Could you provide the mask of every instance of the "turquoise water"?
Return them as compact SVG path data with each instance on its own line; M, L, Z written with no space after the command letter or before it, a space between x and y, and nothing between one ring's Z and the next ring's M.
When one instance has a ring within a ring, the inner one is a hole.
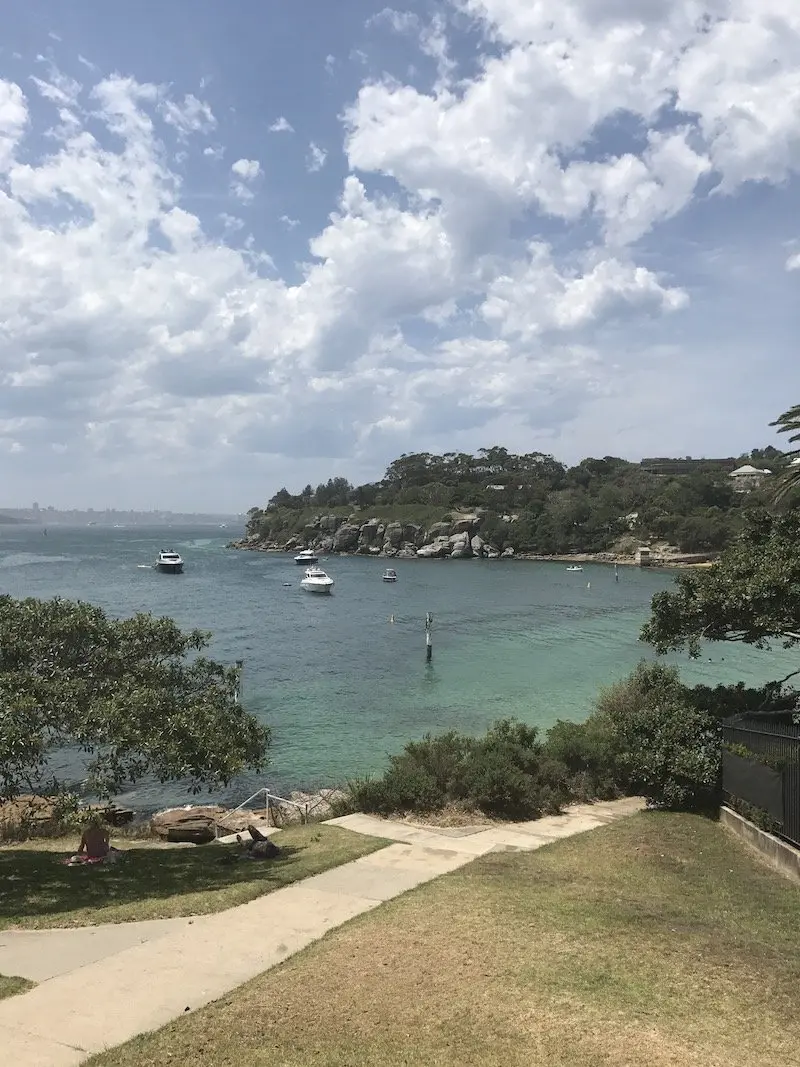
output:
M39 527L0 527L0 592L21 596L81 598L121 615L140 610L173 616L181 625L213 631L211 654L226 661L244 658L244 697L247 707L272 726L274 743L271 766L262 779L276 789L336 784L355 774L378 770L407 740L451 728L477 733L498 717L511 715L546 728L558 718L584 719L599 688L624 676L650 651L637 640L654 592L672 586L671 574L621 567L617 583L611 566L586 565L582 573L568 573L563 563L469 561L398 561L398 583L382 583L383 560L333 557L324 565L337 582L333 597L315 597L299 589L302 571L289 556L225 550L224 544L236 531L210 529L122 529L50 527L46 538ZM788 672L784 655L731 646L711 646L700 662L674 656L687 682L762 682ZM143 806L185 800L179 786L138 785L125 799ZM139 565L152 563L160 547L179 549L187 563L182 576L163 575ZM433 666L425 664L424 621L427 610L434 614ZM241 799L262 781L239 782L229 795Z

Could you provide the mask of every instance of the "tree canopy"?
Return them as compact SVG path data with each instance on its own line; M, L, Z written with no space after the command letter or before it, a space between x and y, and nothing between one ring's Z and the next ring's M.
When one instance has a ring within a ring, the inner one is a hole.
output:
M642 638L660 653L684 649L697 657L702 641L740 641L760 648L778 640L787 648L800 643L800 509L777 515L763 510L749 514L743 531L709 570L680 573L676 579L676 590L657 593L653 598L651 618L642 630Z
M484 509L483 531L492 529L495 547L543 555L616 550L621 543L632 553L637 543L650 540L676 545L682 552L717 552L731 542L741 529L745 513L771 502L771 483L780 481L789 459L770 445L742 456L716 460L658 459L634 463L618 457L586 458L571 468L542 452L515 454L498 445L479 449L476 455L460 452L404 454L389 464L381 480L354 487L341 476L294 494L284 487L274 494L265 507L248 512L247 534L279 545L298 535L321 513L338 510L343 517L360 508L387 521L430 523L443 519L456 509ZM763 487L737 492L728 474L744 462L772 470Z
M190 792L227 783L246 769L265 765L270 731L242 708L237 699L239 671L202 656L211 636L197 629L183 633L173 620L145 614L115 620L95 605L58 599L44 601L0 596L0 796L7 798L26 790L55 792L66 785L53 776L50 757L61 748L78 749L88 759L85 786L88 791L108 798L142 777L183 781Z

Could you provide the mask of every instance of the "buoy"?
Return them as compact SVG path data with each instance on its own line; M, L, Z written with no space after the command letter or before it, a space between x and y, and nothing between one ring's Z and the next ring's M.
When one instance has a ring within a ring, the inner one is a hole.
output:
M591 582L588 582L587 585L587 589L590 590L591 588Z
M394 624L395 620L395 618L393 614L389 616L389 622L390 624Z

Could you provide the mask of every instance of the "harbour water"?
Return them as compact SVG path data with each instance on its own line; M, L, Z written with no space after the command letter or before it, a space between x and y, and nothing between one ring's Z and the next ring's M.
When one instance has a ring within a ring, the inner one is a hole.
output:
M385 560L333 557L322 564L336 581L333 597L316 597L300 590L302 571L288 555L227 550L224 544L239 531L209 528L129 529L50 527L1 526L0 531L0 593L47 598L55 596L91 601L120 616L141 610L174 617L183 627L199 627L213 632L210 654L225 661L245 660L243 686L245 705L271 726L274 743L269 770L258 780L239 781L224 799L241 799L263 783L277 790L339 784L352 775L381 770L388 753L400 751L405 741L448 729L479 733L499 717L514 716L545 729L559 718L583 720L600 688L626 675L640 659L653 656L637 639L653 594L672 585L671 573L622 567L616 582L613 567L586 564L582 572L568 573L565 564L503 561L398 561L396 584L381 581ZM687 683L762 682L789 672L784 654L733 646L710 646L699 661L674 656ZM122 799L143 808L188 800L181 787L143 783ZM160 548L176 548L187 562L183 576L163 575L149 567ZM425 666L425 612L433 613L433 662Z

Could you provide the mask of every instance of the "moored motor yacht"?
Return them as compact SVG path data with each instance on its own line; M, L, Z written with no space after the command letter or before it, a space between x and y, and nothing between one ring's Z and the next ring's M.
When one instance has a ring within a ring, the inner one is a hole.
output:
M165 550L161 549L156 564L156 568L163 573L170 573L175 574L182 573L184 564L181 556L173 550Z
M382 576L382 580L386 582L394 582L398 580L398 576L395 570L391 568L387 568L384 572Z
M296 564L309 566L318 563L318 556L310 549L304 549L297 554L294 558Z
M302 588L310 592L327 594L331 593L335 582L328 576L326 572L317 566L313 565L308 567L300 584Z

